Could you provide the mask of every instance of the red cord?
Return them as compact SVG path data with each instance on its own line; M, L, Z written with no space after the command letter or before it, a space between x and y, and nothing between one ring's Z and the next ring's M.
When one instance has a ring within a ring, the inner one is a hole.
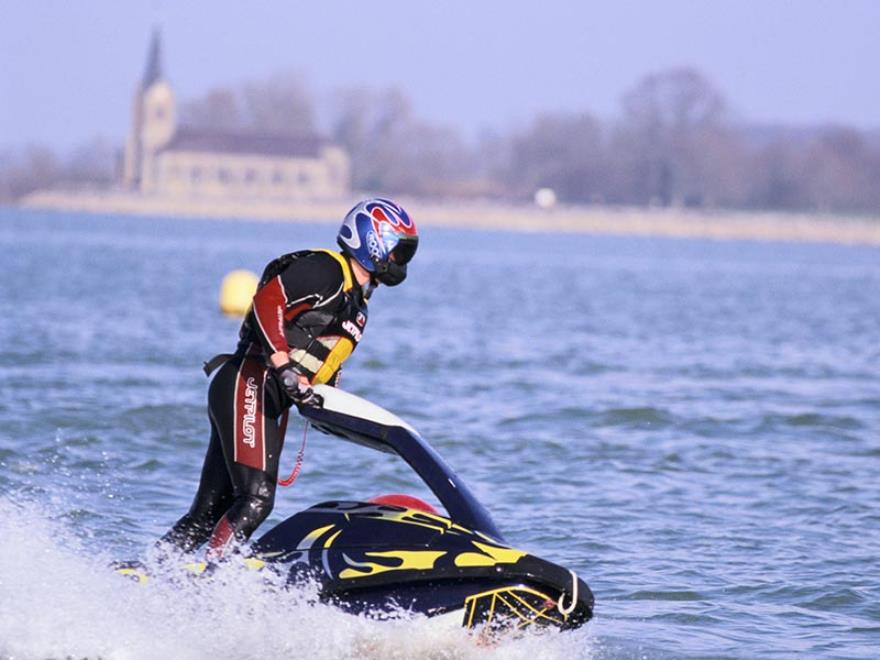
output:
M287 487L292 485L300 474L302 468L306 444L307 432L310 424L307 422L304 427L302 442L296 460L293 470L288 478L284 479L279 479L278 484L284 487ZM286 419L283 421L285 422L284 426L286 427Z

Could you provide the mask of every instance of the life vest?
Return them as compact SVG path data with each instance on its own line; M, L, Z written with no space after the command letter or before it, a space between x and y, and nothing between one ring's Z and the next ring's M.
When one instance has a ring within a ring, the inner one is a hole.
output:
M329 382L359 343L367 320L367 307L361 288L356 282L349 263L345 257L336 251L320 249L300 251L283 255L267 265L260 279L261 287L282 273L295 261L307 255L317 252L326 253L337 261L342 269L343 285L337 301L332 299L317 307L309 308L290 317L285 315L284 331L288 345L293 347L289 353L290 359L296 363L312 384L321 384ZM251 312L246 319L241 332L242 343L253 338Z

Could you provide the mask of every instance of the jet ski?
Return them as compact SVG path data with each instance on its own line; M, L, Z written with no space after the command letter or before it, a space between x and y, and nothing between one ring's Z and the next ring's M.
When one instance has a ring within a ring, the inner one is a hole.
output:
M445 509L445 516L417 497L395 494L368 501L329 501L297 513L273 528L251 545L246 562L251 569L283 571L290 586L316 580L320 599L349 612L380 616L402 610L455 620L467 629L520 630L532 627L578 628L592 617L594 598L587 584L572 571L509 545L487 511L455 473L413 427L390 412L362 398L339 389L324 385L314 387L319 405L300 407L300 413L317 430L379 451L397 454L415 471ZM117 572L145 580L137 565L117 566ZM200 572L205 564L190 564L192 572Z

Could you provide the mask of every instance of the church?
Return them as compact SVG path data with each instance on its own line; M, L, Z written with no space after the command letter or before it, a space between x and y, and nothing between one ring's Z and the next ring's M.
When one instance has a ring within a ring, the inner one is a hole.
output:
M223 199L297 200L332 199L343 197L350 191L350 162L344 149L314 135L276 135L253 132L225 132L209 131L178 124L174 92L162 72L160 34L155 30L150 45L145 72L135 92L130 133L126 144L123 168L123 185L127 189L151 196L176 198Z

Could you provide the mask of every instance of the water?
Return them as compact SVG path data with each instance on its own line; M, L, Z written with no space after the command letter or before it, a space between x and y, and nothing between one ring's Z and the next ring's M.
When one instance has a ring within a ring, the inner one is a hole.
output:
M0 209L0 422L0 657L206 658L211 657L645 658L694 657L876 657L880 648L880 347L880 249L841 246L735 243L427 229L406 285L376 293L364 342L346 366L343 386L396 412L417 427L483 500L510 541L578 571L597 594L596 619L582 631L511 641L496 649L479 648L459 631L434 632L421 619L376 623L310 604L306 595L267 591L244 575L210 586L144 590L106 573L107 560L136 557L188 507L208 437L201 360L234 347L237 324L215 311L219 281L240 266L257 271L281 251L333 244L333 226L90 217ZM319 500L406 491L432 499L395 458L312 433L303 474L292 489L281 489L270 525ZM282 472L293 465L295 450L282 456ZM297 447L300 429L292 428L288 447Z

